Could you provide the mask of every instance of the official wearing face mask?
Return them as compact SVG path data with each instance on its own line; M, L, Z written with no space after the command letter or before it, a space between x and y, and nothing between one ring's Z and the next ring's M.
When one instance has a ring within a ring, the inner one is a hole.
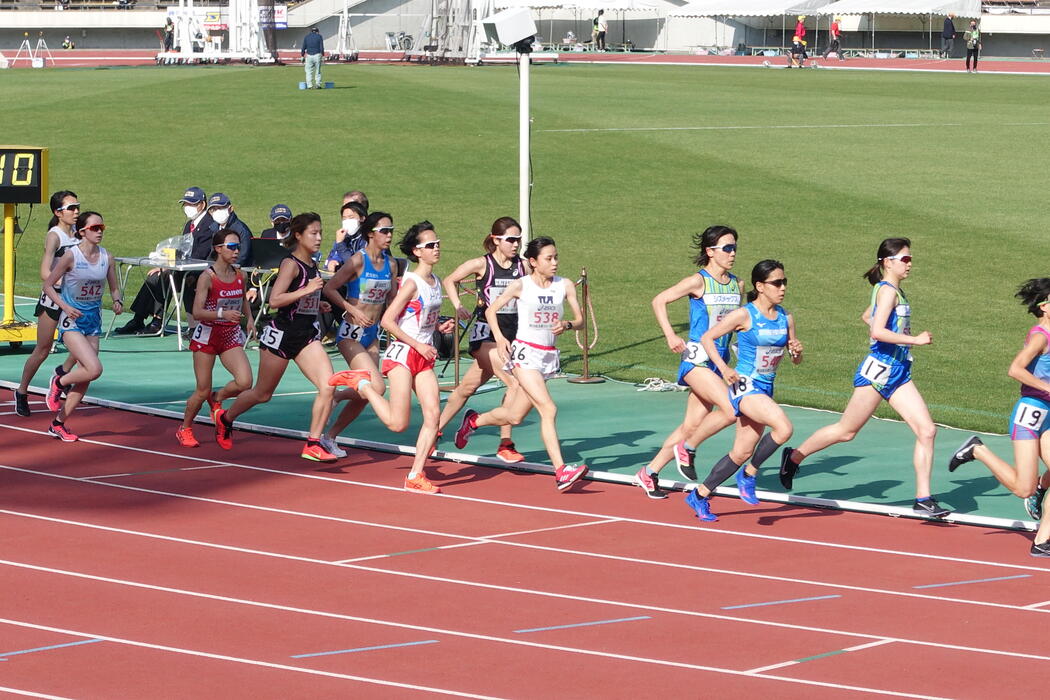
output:
M252 234L247 225L238 218L228 197L222 193L215 193L209 198L207 208L208 214L216 224L218 229L226 229L236 232L240 239L240 250L236 262L238 266L250 265L252 260L251 246Z
M367 216L367 212L359 203L352 201L343 204L341 208L341 228L336 242L329 253L325 266L328 271L334 272L367 244L367 240L361 234L359 230L360 224Z
M277 204L271 208L269 217L271 222L271 227L264 230L260 233L260 238L265 239L272 239L283 240L290 234L290 221L292 214L291 210L286 204Z

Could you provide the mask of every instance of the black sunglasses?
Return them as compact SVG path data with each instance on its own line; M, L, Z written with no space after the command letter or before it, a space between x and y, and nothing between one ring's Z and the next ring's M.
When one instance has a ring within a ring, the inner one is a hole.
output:
M784 278L761 282L764 284L769 284L778 287L786 287L788 281L786 277Z

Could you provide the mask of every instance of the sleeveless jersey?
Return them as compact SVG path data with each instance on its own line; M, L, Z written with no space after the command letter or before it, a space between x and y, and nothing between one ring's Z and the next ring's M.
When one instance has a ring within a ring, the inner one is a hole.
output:
M213 267L209 267L207 272L212 279L207 298L204 303L204 309L208 311L216 311L221 308L224 312L234 310L240 311L243 307L244 289L244 281L241 271L237 269L235 279L231 282L222 282L215 273ZM235 321L226 318L202 322L211 325L240 325Z
M309 294L288 305L277 309L274 319L275 324L282 330L297 329L306 329L312 327L316 320L319 309L321 289ZM314 278L320 276L316 265L312 262L308 265L294 256L288 256L298 267L297 273L287 291L293 292L303 288Z
M778 365L783 357L788 339L788 320L786 311L779 305L775 306L776 315L775 319L767 319L752 302L743 307L748 311L750 318L750 329L737 333L738 353L738 361L735 369L741 376L749 376L772 384Z
M564 300L566 295L565 278L554 276L549 287L543 288L536 284L530 275L521 277L522 289L517 305L518 326L516 339L541 348L554 348L555 342L554 327L562 318Z
M697 273L704 279L705 289L703 297L690 297L690 326L688 340L692 342L699 342L703 334L729 313L741 305L741 297L739 281L736 276L729 274L729 282L722 284L705 270L701 270ZM732 335L728 334L716 340L715 345L723 359L728 359Z
M383 251L383 266L380 270L374 267L371 259L366 250L361 250L362 268L359 277L347 283L347 298L358 299L362 304L379 305L385 304L393 290L392 257L388 251Z
M476 281L476 289L478 297L478 308L482 309L492 304L514 280L521 278L525 275L524 264L519 256L511 259L509 268L500 267L493 254L486 254L484 258L486 266L485 273ZM499 310L497 314L515 314L517 310L517 300L512 300Z
M874 316L877 306L876 302L879 290L883 286L888 286L896 292L896 304L890 312L885 328L897 333L910 335L910 307L902 291L886 281L881 281L873 288L871 297L872 315ZM884 342L872 339L870 345L871 354L902 362L908 360L910 356L910 346Z
M399 316L397 321L399 328L412 338L422 343L432 344L432 337L437 325L442 299L440 279L434 274L434 285L429 285L417 274L413 272L406 272L403 277L404 281L412 280L416 287L416 296L409 301Z
M80 240L74 236L66 233L57 225L48 231L53 232L57 235L59 242L51 261L51 269L53 269L65 250L71 247L79 244Z
M108 252L100 246L98 260L94 263L89 262L78 245L68 249L67 253L73 256L73 267L65 273L62 286L62 296L65 302L82 312L101 308L102 294L106 283L110 260Z
M1034 334L1042 333L1048 342L1048 347L1037 357L1030 362L1026 369L1039 379L1050 382L1050 332L1037 324L1031 328L1026 337L1026 342L1031 339ZM1050 393L1046 392L1021 384L1021 395L1036 398L1050 402Z

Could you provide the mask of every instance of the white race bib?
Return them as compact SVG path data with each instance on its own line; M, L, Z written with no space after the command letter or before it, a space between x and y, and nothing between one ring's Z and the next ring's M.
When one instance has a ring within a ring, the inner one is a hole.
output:
M263 329L259 336L259 342L263 345L274 349L278 349L283 339L284 331L278 329L271 325L267 325Z
M203 323L199 323L195 328L191 337L191 340L203 345L207 345L210 340L211 326L207 325Z
M40 306L44 308L55 310L59 309L59 306L45 293L47 292L42 292L39 301Z
M337 340L340 341L348 339L360 342L360 341L364 334L364 327L355 324L351 324L344 320L340 326L337 335Z
M910 304L899 304L894 308L899 321L900 333L910 335L911 331L910 320Z
M695 365L699 365L708 361L709 357L700 342L696 341L690 341L686 343L686 350L682 352L681 357L682 361L691 363Z
M470 330L469 343L482 342L489 338L490 332L490 327L488 323L484 321L476 321Z
M72 318L64 312L60 315L59 324L59 328L63 331L75 330L76 326L76 320Z
M399 341L390 344L387 349L384 355L384 359L403 364L406 362L410 347L404 343Z
M741 376L738 380L729 386L730 398L736 399L750 392L754 389L753 381L750 376Z
M862 364L859 372L861 377L865 379L874 385L883 385L889 380L891 366L876 359L870 355L865 358Z
M1022 428L1037 432L1040 430L1046 418L1047 412L1045 409L1024 403L1020 403L1017 408L1014 415L1014 424Z
M784 354L784 346L757 346L755 349L755 370L762 374L769 374L775 372Z

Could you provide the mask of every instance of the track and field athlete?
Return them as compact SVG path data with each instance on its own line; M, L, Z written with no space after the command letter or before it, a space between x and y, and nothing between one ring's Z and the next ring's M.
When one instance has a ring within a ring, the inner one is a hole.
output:
M258 373L254 386L240 394L228 410L217 409L215 413L216 440L225 449L232 449L232 426L237 417L257 404L268 402L284 374L289 362L294 360L305 377L316 386L318 392L313 404L308 438L300 456L305 459L323 462L333 462L338 458L322 448L320 439L331 410L333 390L328 381L333 372L331 363L319 340L317 317L328 305L320 301L323 282L314 259L321 246L322 229L320 216L312 211L294 216L289 225L290 235L281 243L292 250L292 254L282 261L270 291L269 306L276 310L271 320L262 327L259 333L260 353Z
M741 499L753 506L759 502L755 494L756 475L763 462L791 437L793 430L792 422L773 399L775 375L786 350L795 365L802 361L803 346L796 336L794 318L781 305L786 294L787 280L782 262L767 259L755 264L751 274L752 290L747 294L748 304L730 313L701 336L701 343L728 387L728 396L737 420L736 438L730 452L717 462L706 479L687 495L686 502L702 521L717 521L709 506L710 494L722 483L735 473ZM736 367L730 368L719 350L717 341L733 332L737 334L738 355ZM771 432L763 434L767 425Z
M66 421L81 401L90 383L101 375L103 370L98 351L101 332L101 308L104 285L108 284L115 314L120 315L123 309L116 273L109 254L100 244L106 227L101 214L89 211L78 214L75 228L81 236L80 242L66 251L50 272L44 286L44 293L62 310L58 322L59 338L78 365L64 375L53 374L45 401L48 409L56 414L49 428L49 434L65 442L75 442L79 437L64 426ZM60 278L62 282L61 294L54 287Z
M734 265L738 248L738 233L730 227L715 225L693 236L693 246L699 250L693 262L702 269L661 292L652 301L653 312L671 351L681 356L677 382L690 388L684 419L667 438L650 463L635 475L635 481L651 499L667 498L667 492L659 487L658 473L673 457L683 478L689 481L697 480L693 464L699 439L696 434L706 417L712 435L737 421L718 367L707 355L700 342L703 333L741 306L743 286L738 278L730 272ZM688 341L682 340L675 332L668 317L667 306L684 297L689 297L689 326ZM716 348L723 361L728 362L731 334L727 334L716 341Z
M439 421L439 433L453 418L479 388L495 375L507 386L502 404L513 403L519 390L517 380L502 367L504 363L500 360L495 338L485 317L486 308L513 282L526 274L527 269L519 253L522 236L520 225L512 217L500 217L493 223L490 232L483 241L485 255L464 262L443 280L445 292L455 308L456 317L461 320L473 319L469 337L469 349L474 361L457 386L448 396ZM516 449L511 437L511 425L500 426L501 439L495 456L507 463L521 462L525 458ZM497 318L503 336L510 339L516 336L518 316L515 300L500 308ZM472 313L460 303L457 284L470 277L474 278L478 304Z
M460 449L465 447L471 434L480 426L518 425L531 407L535 407L541 418L541 437L555 470L556 488L565 491L584 476L588 469L584 464L564 464L556 427L557 408L546 386L546 380L559 371L560 359L555 343L558 336L567 330L579 328L582 322L582 314L572 280L557 276L558 254L554 239L539 236L528 243L524 256L532 270L529 274L511 283L499 297L486 308L485 316L496 342L500 359L512 372L521 390L515 400L483 414L468 409L456 434L455 445ZM512 302L516 303L518 320L515 338L511 341L500 329L499 314L501 309ZM564 320L564 306L567 302L573 315L570 321Z
M40 265L40 280L45 281L65 250L78 244L80 240L74 225L80 212L80 204L75 193L68 191L59 191L52 194L49 203L53 214L44 243L44 252ZM15 408L17 416L28 417L31 413L28 401L28 388L35 374L51 352L61 310L42 289L34 313L37 319L37 337L34 349L25 362L19 386L15 391ZM55 374L65 374L72 366L72 356L68 356L64 364L56 366ZM61 286L61 279L56 283Z
M931 344L932 337L929 331L911 335L911 309L900 284L909 277L913 261L909 238L886 238L879 245L876 262L863 276L873 287L870 305L861 318L869 324L871 341L868 355L861 361L854 378L854 391L839 421L820 429L796 448L785 448L782 454L780 477L783 487L789 490L802 461L816 452L835 444L852 440L872 416L882 400L886 400L916 435L913 461L916 475L916 500L912 508L916 514L940 518L949 514L930 493L930 480L936 429L924 400L911 378L911 347Z
M370 214L364 219L359 230L366 242L364 249L353 254L324 285L324 294L336 311L343 314L336 336L337 346L350 369L368 371L372 388L381 395L386 392L380 368L379 351L380 320L389 302L393 299L402 270L403 260L394 258L389 251L394 230L391 214L377 211ZM335 401L348 401L320 441L327 451L340 457L346 456L346 452L336 444L336 438L362 411L369 402L352 388L334 394Z
M176 432L176 438L180 445L191 448L200 446L192 431L192 424L202 405L207 401L213 421L224 400L235 397L252 386L252 370L244 349L245 335L241 324L242 320L252 318L249 304L245 294L244 275L234 265L240 254L240 237L236 231L221 229L213 235L214 264L198 278L192 316L198 321L190 340L196 384L195 392L187 399L183 423ZM231 380L216 392L212 390L213 373L216 357L232 375Z
M976 436L969 437L949 460L949 471L953 472L962 464L975 460L985 465L1000 483L1020 498L1025 499L1029 515L1041 522L1031 552L1032 556L1050 557L1050 509L1043 508L1050 481L1050 472L1044 473L1041 484L1039 477L1039 459L1050 463L1050 451L1041 447L1042 436L1050 429L1050 297L1050 278L1036 278L1023 283L1016 296L1039 321L1028 332L1023 346L1010 365L1008 375L1021 383L1021 397L1014 405L1010 420L1010 434L1014 450L1014 466L1000 458Z
M411 417L411 396L414 391L420 404L423 420L417 439L413 464L404 484L406 490L419 493L434 494L440 491L424 474L425 461L435 443L440 412L440 390L434 368L437 352L432 340L435 330L447 334L456 320L450 319L439 326L438 321L442 300L441 280L433 271L440 258L440 241L430 221L422 221L409 228L399 242L399 248L416 266L404 274L398 291L382 316L382 326L393 339L383 356L382 371L387 377L390 385L390 399L386 399L372 384L370 372L366 370L348 370L337 374L331 379L334 384L350 386L369 402L379 419L393 432L402 432L408 427Z

